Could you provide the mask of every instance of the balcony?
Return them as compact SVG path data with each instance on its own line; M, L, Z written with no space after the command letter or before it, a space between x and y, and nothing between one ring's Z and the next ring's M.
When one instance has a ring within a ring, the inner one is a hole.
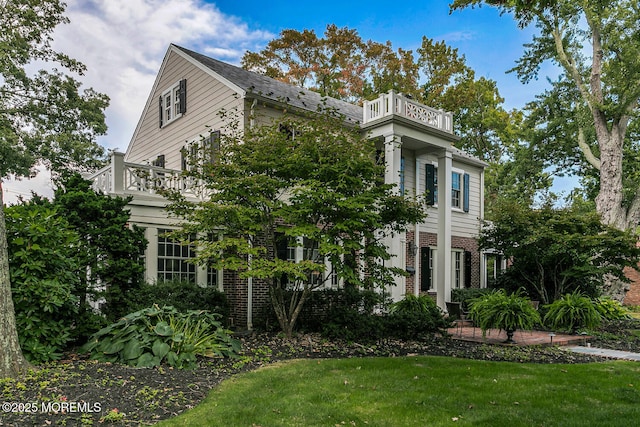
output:
M453 117L452 113L432 108L417 102L404 95L390 91L389 93L381 94L377 99L370 101L365 101L363 107L363 125L385 117L394 115L404 117L410 120L427 126L449 134L453 134Z
M175 190L179 191L188 198L202 200L202 187L192 178L182 176L181 171L173 170L150 165L145 165L125 162L123 153L114 152L111 156L110 164L85 177L93 182L92 187L95 191L104 193L124 196L131 195L141 195L161 197L161 190Z

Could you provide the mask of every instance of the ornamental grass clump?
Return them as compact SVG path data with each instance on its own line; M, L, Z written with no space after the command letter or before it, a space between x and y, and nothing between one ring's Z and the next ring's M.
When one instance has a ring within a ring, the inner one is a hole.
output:
M476 325L481 328L484 337L488 329L497 329L507 331L507 342L512 343L513 334L517 329L526 330L530 330L541 321L540 316L533 306L529 298L523 296L518 293L508 294L502 289L483 296L472 301L471 303L469 315Z
M80 350L91 353L93 359L108 362L116 362L139 367L152 367L165 363L176 368L192 368L196 366L196 356L213 357L226 357L235 356L240 349L239 342L231 337L231 332L224 329L218 319L220 315L202 310L181 312L170 306L160 308L156 305L127 315L117 322L106 327L94 334Z
M580 328L591 329L596 327L601 324L602 316L593 301L578 291L566 294L545 307L548 311L544 318L544 324L555 330L564 330L576 333Z

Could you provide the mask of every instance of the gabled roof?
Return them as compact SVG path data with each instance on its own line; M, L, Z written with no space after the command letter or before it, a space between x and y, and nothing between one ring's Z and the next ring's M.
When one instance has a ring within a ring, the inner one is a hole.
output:
M354 123L361 123L363 115L362 107L330 97L324 97L318 93L307 89L294 86L223 62L179 46L173 45L177 49L195 60L207 68L245 91L247 97L263 99L285 104L309 111L315 111L323 107L334 109L345 115L347 121Z

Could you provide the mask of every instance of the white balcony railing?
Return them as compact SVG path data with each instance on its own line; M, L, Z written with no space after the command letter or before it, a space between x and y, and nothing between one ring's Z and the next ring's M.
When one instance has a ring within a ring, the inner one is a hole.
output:
M124 154L115 152L111 156L111 163L86 178L93 182L92 189L108 194L135 194L158 195L160 190L177 190L187 196L202 199L202 187L192 178L182 176L180 171L153 166L124 162Z
M363 107L363 124L391 115L398 115L423 124L447 133L453 134L453 117L452 113L432 108L417 102L401 94L390 91L389 93L381 94L377 99L370 101L365 101Z

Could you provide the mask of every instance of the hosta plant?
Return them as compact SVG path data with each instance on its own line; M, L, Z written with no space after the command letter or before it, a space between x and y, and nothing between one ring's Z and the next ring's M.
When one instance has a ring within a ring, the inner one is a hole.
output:
M598 326L601 322L602 316L591 299L583 295L578 291L566 294L545 307L547 309L547 313L544 318L544 323L551 328L555 330L565 330L573 332L577 332L580 328L590 329Z
M598 298L594 301L596 309L601 315L603 320L616 320L627 319L631 318L629 310L624 307L621 303L611 298L612 297L603 296Z
M153 306L127 315L117 322L106 327L94 334L81 350L90 353L92 358L102 361L117 362L139 367L151 367L165 363L176 368L190 368L195 366L196 356L215 357L235 356L240 349L239 342L231 337L230 332L224 329L218 319L219 315L202 310L181 312L170 306L161 307Z
M476 325L481 328L483 335L490 329L497 329L507 331L507 343L513 343L513 334L517 329L526 330L531 330L536 324L540 323L540 318L539 314L527 297L522 296L518 293L508 294L503 290L499 290L485 295L472 301L471 303L469 315Z

